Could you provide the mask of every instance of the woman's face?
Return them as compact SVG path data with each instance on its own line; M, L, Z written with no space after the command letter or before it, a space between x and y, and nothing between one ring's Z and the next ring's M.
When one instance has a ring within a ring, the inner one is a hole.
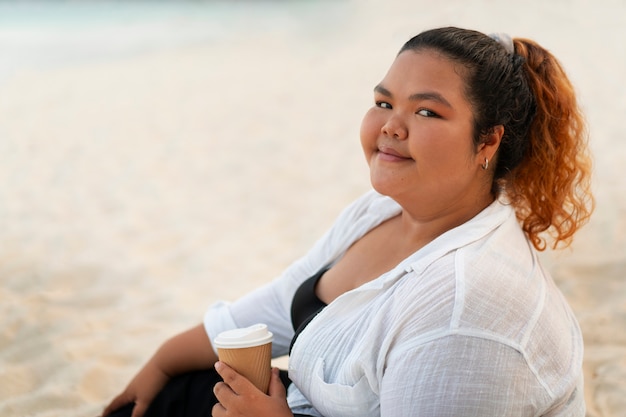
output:
M431 50L416 51L405 51L396 58L383 80L375 87L374 94L375 105L366 113L361 128L361 141L370 169L372 186L380 193L391 197L403 205L418 203L424 216L440 214L442 210L452 210L477 200L476 192L485 193L485 171L480 168L485 159L476 150L473 144L473 118L471 106L464 94L465 85L458 66L443 56ZM479 197L484 201L484 194Z

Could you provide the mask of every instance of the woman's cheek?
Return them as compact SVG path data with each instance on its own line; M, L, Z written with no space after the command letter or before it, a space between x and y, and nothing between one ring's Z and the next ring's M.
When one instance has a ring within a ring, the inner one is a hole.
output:
M370 148L374 149L376 146L376 144L381 127L380 117L376 114L379 109L375 108L371 108L365 115L362 121L360 131L360 135L361 143L367 155L367 149Z

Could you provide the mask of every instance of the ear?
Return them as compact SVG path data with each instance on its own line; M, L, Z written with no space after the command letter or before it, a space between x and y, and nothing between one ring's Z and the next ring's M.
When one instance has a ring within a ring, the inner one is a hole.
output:
M494 158L500 145L504 133L504 129L503 125L497 125L492 127L489 132L482 136L481 141L477 148L477 157L481 164L484 162L485 158L491 162Z

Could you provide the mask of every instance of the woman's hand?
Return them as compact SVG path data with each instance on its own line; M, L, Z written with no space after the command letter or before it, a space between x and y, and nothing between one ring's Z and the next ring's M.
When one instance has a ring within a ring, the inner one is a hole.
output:
M142 417L150 404L167 383L171 377L190 371L210 368L218 360L202 323L175 336L168 340L159 348L155 354L133 379L125 390L112 401L104 410L104 416L129 403L136 403L131 417Z
M212 411L212 417L294 417L286 401L286 390L279 376L278 368L273 367L269 387L269 394L267 395L262 392L247 379L222 362L217 362L215 368L224 381L215 385L214 394L219 402L215 405Z
M154 361L149 361L133 379L124 391L112 400L110 404L103 410L103 416L107 416L110 413L129 403L134 403L135 405L132 413L132 417L142 417L152 401L169 380L169 378L159 367L154 364Z

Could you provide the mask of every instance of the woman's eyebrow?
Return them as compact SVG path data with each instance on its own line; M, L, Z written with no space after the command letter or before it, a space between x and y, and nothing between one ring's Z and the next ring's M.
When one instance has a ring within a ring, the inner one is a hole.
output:
M422 92L420 93L415 93L409 96L409 101L433 101L438 102L448 107L452 108L451 104L440 94L436 92ZM387 89L380 84L374 87L374 92L378 93L387 97L393 98L393 94Z
M386 88L379 84L374 87L374 92L392 98L393 96L390 91L386 89Z
M421 93L416 93L409 96L409 101L434 101L442 104L450 108L452 108L451 104L440 94L435 92L423 92Z

